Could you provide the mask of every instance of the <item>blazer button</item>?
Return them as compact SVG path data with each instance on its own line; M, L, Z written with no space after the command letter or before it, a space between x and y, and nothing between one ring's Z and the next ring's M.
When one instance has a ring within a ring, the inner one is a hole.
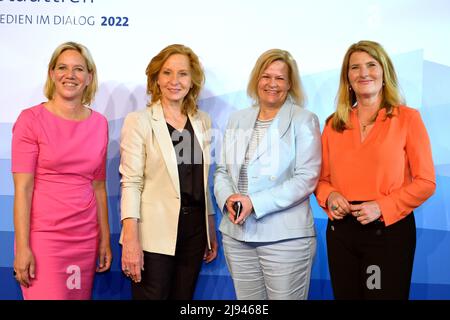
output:
M335 230L335 229L333 225L331 227L332 232L333 231Z
M271 176L270 179L272 181L276 180L276 177L275 176Z

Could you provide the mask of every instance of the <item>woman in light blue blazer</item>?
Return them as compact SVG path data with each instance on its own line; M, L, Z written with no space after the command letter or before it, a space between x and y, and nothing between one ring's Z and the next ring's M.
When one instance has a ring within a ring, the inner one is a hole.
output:
M255 102L253 107L236 112L231 116L226 130L214 180L214 191L217 202L223 214L220 226L226 260L233 280L238 299L306 299L308 295L311 269L316 250L315 228L309 197L313 192L318 181L321 165L321 149L319 121L316 115L302 108L304 100L297 64L289 52L278 49L272 49L262 54L253 68L247 90L249 95ZM239 216L235 211L238 201L243 205Z

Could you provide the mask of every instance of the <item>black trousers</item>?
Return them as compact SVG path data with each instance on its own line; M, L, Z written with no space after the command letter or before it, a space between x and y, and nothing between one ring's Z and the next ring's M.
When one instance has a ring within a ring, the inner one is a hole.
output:
M413 213L392 225L385 227L384 222L378 220L363 226L351 214L340 220L328 221L327 232L326 231L328 260L332 286L335 299L360 299L407 300L409 295L416 241L416 231L414 215Z
M142 279L140 283L136 283L132 282L132 298L136 300L192 300L198 276L202 265L204 252L206 247L206 226L204 213L204 209L194 210L182 210L179 217L177 241L176 247L175 256L148 252L144 251L144 269L142 272Z

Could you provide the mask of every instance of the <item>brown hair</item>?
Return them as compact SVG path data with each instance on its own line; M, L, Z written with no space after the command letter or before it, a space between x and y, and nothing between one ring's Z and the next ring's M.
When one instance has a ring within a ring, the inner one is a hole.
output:
M194 114L198 111L197 100L205 80L204 73L200 64L198 56L189 47L179 44L172 44L163 49L156 56L152 58L146 69L147 81L147 94L151 95L151 100L148 104L148 106L161 99L161 92L157 82L159 72L166 61L171 55L180 54L187 56L190 62L192 85L182 104L182 113L186 115L189 114Z

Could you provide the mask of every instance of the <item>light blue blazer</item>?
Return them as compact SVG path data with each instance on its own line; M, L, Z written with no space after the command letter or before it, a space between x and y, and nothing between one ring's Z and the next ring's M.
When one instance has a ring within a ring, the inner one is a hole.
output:
M219 228L221 232L237 240L249 242L268 242L303 237L315 236L314 221L309 201L309 197L314 191L319 178L321 167L321 141L319 121L316 115L294 104L292 99L288 98L271 124L248 165L248 194L253 204L254 212L248 217L243 225L236 225L230 222L225 204L228 197L235 193L239 193L238 188L239 173L241 168L259 111L259 105L238 111L231 116L225 133L214 177L214 193L219 207L224 214Z

